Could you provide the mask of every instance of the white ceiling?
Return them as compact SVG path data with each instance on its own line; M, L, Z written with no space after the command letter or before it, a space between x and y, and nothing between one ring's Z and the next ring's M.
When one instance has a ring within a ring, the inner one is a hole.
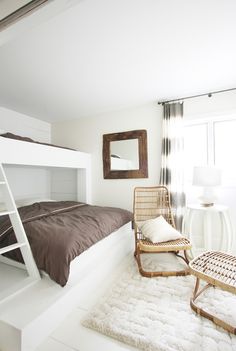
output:
M70 0L66 0L71 6L49 18L22 31L0 46L0 105L49 122L66 119L71 119L139 105L160 100L236 87L236 0L230 0ZM50 11L50 4L43 7L40 11Z

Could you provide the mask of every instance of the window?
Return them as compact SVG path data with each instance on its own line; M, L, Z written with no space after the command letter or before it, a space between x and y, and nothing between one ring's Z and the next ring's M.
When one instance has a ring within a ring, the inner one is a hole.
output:
M185 179L191 182L192 176L193 167L197 165L206 165L208 161L207 151L207 125L208 124L204 123L199 124L187 125L184 131L184 140L185 160Z
M236 118L235 120L221 121L214 123L215 147L215 165L223 169L224 171L224 182L228 185L236 185L236 165L235 161L236 139Z
M201 165L214 165L222 169L223 181L223 185L236 186L236 165L235 161L236 139L236 117L230 117L228 118L222 118L200 119L189 122L186 122L184 134L185 144L184 143L185 153L185 182L188 187L191 184L193 167Z

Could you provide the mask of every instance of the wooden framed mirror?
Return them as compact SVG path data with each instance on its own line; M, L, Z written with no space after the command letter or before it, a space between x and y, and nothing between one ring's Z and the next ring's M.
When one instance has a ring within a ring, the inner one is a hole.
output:
M117 133L107 134L103 135L103 165L104 179L115 179L138 178L148 178L148 168L147 145L147 134L146 130L135 130L133 131L129 131Z

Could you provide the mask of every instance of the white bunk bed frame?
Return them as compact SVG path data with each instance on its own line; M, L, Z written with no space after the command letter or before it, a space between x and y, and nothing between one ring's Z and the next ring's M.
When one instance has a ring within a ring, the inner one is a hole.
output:
M51 167L56 167L77 169L77 197L78 201L89 203L91 202L91 155L87 153L39 144L16 140L8 138L0 137L0 163L4 165L17 165L28 166Z
M16 261L8 260L1 255L4 253L19 248L24 258L25 266L29 276L15 286L0 292L0 304L7 298L9 298L17 292L40 279L40 275L35 264L23 225L19 216L15 202L4 169L4 165L25 166L55 167L72 168L77 170L77 200L86 203L90 203L90 172L90 156L89 154L43 144L31 143L24 141L1 137L0 140L0 189L5 210L0 213L0 215L8 214L14 229L17 239L17 243L13 245L0 249L0 262L5 262L17 266Z
M104 280L131 250L132 244L132 231L129 224L122 227L117 231L110 235L108 240L104 239L96 244L78 257L79 264L76 272L66 286L62 288L45 276L29 287L18 291L0 304L0 351L33 351L62 321L78 303L81 299L85 298L89 289L94 289L98 283ZM91 203L91 158L90 154L76 151L11 139L0 137L0 164L7 165L49 167L77 169L77 199L82 202ZM18 269L25 278L25 271L18 268L14 263L13 267L3 264L10 269ZM3 258L2 262L8 263L8 260ZM99 275L96 273L99 267ZM91 274L87 274L89 268Z

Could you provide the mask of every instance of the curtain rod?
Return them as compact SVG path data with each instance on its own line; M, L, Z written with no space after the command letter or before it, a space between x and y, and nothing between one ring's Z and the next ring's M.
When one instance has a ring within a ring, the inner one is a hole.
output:
M162 104L163 105L166 103L175 102L177 101L189 99L199 97L206 96L210 97L214 94L226 92L236 90L236 88L232 88L228 89L222 90L206 93L195 95L183 97L169 100L164 101L160 101L159 100L158 105Z

